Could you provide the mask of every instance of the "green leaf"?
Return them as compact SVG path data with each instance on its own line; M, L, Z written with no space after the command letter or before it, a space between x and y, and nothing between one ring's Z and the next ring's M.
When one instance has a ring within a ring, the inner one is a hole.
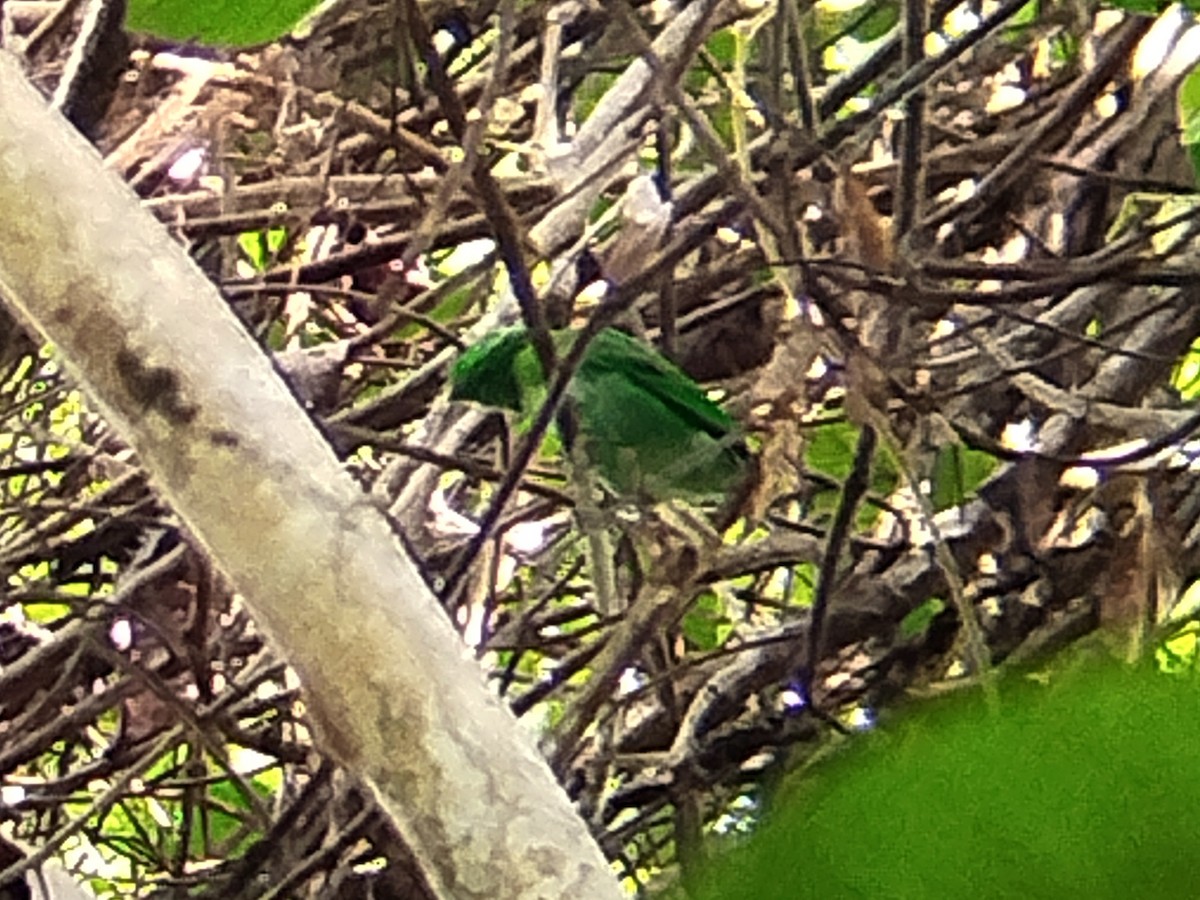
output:
M820 425L811 432L805 452L805 461L809 468L843 482L851 471L856 453L859 436L859 427L847 421L835 421ZM870 488L876 495L885 496L891 493L900 481L899 468L888 449L880 447L874 454L870 479ZM881 512L874 504L864 504L860 507L856 521L860 527L867 527L877 519ZM836 504L836 495L826 499L831 504ZM821 507L823 498L818 496L817 507Z
M725 605L721 598L713 591L709 590L699 596L681 622L681 628L685 637L694 649L701 651L711 651L721 647L732 632L732 622L726 614Z
M270 229L240 233L237 238L238 245L256 271L263 272L275 261L277 255L286 243L288 230L282 226L275 226Z
M443 324L458 319L475 300L476 294L474 285L468 284L448 292L427 315L432 321ZM426 333L429 329L422 323L414 321L397 329L394 335L397 340L407 340Z
M1072 33L1065 31L1050 38L1051 59L1056 64L1062 66L1073 64L1079 58L1080 42L1079 37Z
M811 606L816 583L818 579L819 571L817 564L810 562L803 562L794 566L792 572L791 588L790 595L787 599L787 604L805 607Z
M1019 40L1030 27L1038 21L1041 11L1041 0L1031 0L1007 20L1003 33L1010 41Z
M1179 249L1183 242L1191 237L1194 224L1189 218L1175 223L1167 228L1155 231L1150 237L1151 247L1157 255L1164 256ZM1193 213L1200 204L1200 195L1171 195L1166 197L1150 221L1156 225Z
M1130 900L1196 896L1200 889L1200 871L1185 846L1200 827L1200 721L1196 680L1127 669L1092 669L1042 687L1029 683L1004 684L1000 709L989 711L978 696L952 698L926 707L894 727L856 738L852 747L789 781L752 840L715 863L692 900L753 896L757 900L802 900L806 898L975 898L981 900L1076 898Z
M1181 142L1186 149L1191 163L1196 182L1200 185L1200 65L1192 69L1179 85L1176 98L1177 114Z
M1159 15L1171 5L1174 0L1107 0L1107 5L1129 12L1147 15Z
M270 42L290 32L302 19L319 4L314 0L129 0L126 26L130 30L174 41L195 42L212 46L244 47Z
M870 483L871 491L877 495L886 497L894 491L901 481L901 475L895 459L890 449L886 446L879 446L874 455ZM880 512L874 504L864 504L860 512L860 526L865 527L875 521Z
M875 3L868 14L855 26L851 33L854 38L864 43L868 43L878 40L886 35L895 27L899 20L899 5L895 3Z
M724 69L732 68L735 59L737 38L732 29L727 28L716 32L707 40L706 47L712 56Z
M997 468L999 460L986 452L967 448L958 444L951 444L939 448L935 459L931 482L930 501L936 513L963 504L973 493Z
M1200 184L1200 142L1187 145L1186 150L1197 184Z
M925 633L938 615L945 610L946 606L945 602L939 598L934 597L928 599L911 611L901 620L899 628L903 637L908 638L916 637Z
M73 610L69 604L51 601L29 601L21 605L24 615L31 621L43 625L67 620Z
M858 428L846 420L820 425L813 430L805 451L805 459L808 466L817 472L843 481L850 473L856 451Z
M1191 402L1200 397L1200 339L1194 341L1175 366L1170 379L1171 386L1175 388L1185 402Z
M1200 142L1200 67L1194 67L1182 80L1177 91L1177 106L1178 122L1181 134L1181 140L1184 145Z
M1200 644L1197 639L1197 623L1191 621L1185 628L1162 641L1155 651L1155 661L1162 673L1181 674L1195 670Z

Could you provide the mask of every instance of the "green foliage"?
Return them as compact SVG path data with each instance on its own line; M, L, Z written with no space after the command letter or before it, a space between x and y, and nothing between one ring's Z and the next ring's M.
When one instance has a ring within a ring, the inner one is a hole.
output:
M575 107L575 113L581 122L591 116L599 102L616 81L617 76L609 72L589 72L582 80L574 95Z
M805 607L811 606L819 571L818 564L810 562L804 562L793 566L789 595L786 599L788 604Z
M458 288L445 291L442 299L427 313L429 319L440 324L451 322L459 318L475 299L474 285L468 283ZM412 339L425 334L429 331L423 323L413 322L398 329L395 333L396 340Z
M717 862L692 900L745 897L763 900L814 898L1065 898L1150 898L1194 896L1200 888L1200 871L1185 848L1187 837L1200 829L1200 721L1196 682L1145 671L1106 668L1080 672L1044 688L1028 682L1005 685L1000 709L989 711L977 696L952 698L912 714L893 729L859 737L849 749L787 783L755 837Z
M848 36L863 44L871 43L887 35L896 25L899 19L899 4L892 2L869 2L852 6L840 4L836 5L818 5L812 10L813 21L810 39L812 46L824 46L832 43L842 36Z
M1008 41L1015 43L1022 41L1031 26L1037 22L1042 12L1040 0L1029 0L1031 1L1020 8L1007 22L1002 32Z
M727 28L716 32L707 40L706 47L713 59L726 69L733 66L735 60L737 39L732 29Z
M1186 144L1200 143L1200 68L1194 68L1181 82L1177 92L1177 101L1182 143Z
M1174 4L1174 0L1106 0L1107 5L1132 13L1153 16L1160 15ZM1183 0L1182 4L1183 8L1193 13L1200 9L1200 0Z
M44 625L66 620L73 610L68 603L44 601L31 601L22 604L23 613L28 620Z
M1200 67L1195 67L1181 82L1177 92L1177 107L1181 142L1188 154L1196 182L1200 185Z
M734 138L734 114L731 105L724 103L708 112L708 118L715 132L721 139L724 146L730 148L736 146Z
M681 623L683 633L689 644L695 649L703 652L715 650L723 646L733 629L733 623L727 613L725 601L714 591L708 590L698 596Z
M318 5L316 0L129 0L126 24L130 30L173 41L194 42L214 46L242 47L266 43L287 34L310 12Z
M1053 36L1050 40L1051 61L1059 65L1071 65L1078 59L1081 44L1078 36L1070 32L1065 31Z
M1130 12L1148 15L1157 15L1171 5L1172 0L1107 0L1108 5Z
M916 637L927 631L935 618L946 608L946 602L939 598L933 597L926 600L919 606L908 613L900 622L899 629L902 636L906 638Z
M837 421L820 425L813 431L806 447L805 458L807 465L816 471L841 481L848 477L853 466L858 430L854 425L846 421Z
M287 229L281 225L264 230L245 232L238 235L237 244L257 272L263 272L275 262L278 254L287 242Z
M567 392L575 405L582 451L599 474L617 493L660 500L673 497L702 498L724 494L745 474L746 455L732 420L693 380L650 347L615 329L604 329L591 342ZM543 401L547 384L525 328L498 330L465 352L453 368L451 399L467 400L533 415ZM575 332L565 331L553 335L559 355L565 355L575 339Z
M1191 620L1179 631L1162 641L1155 651L1155 662L1161 671L1171 674L1180 674L1195 670L1200 654L1200 642L1198 638L1200 623ZM1195 589L1197 584L1193 584L1191 590Z
M931 482L930 500L935 512L961 505L993 474L999 464L997 458L985 452L964 447L958 444L952 444L939 448L935 459Z
M805 452L805 461L808 467L817 472L831 477L840 482L848 477L853 466L858 441L859 427L843 419L818 425L809 436ZM885 448L878 448L873 461L870 483L871 491L878 496L888 496L900 482L900 475L894 459ZM863 527L869 526L879 515L878 508L865 504L860 510L858 524ZM837 500L836 494L829 492L823 502L828 503L831 511ZM822 502L817 502L818 509L824 506Z
M1196 339L1173 369L1170 380L1170 385L1177 390L1184 401L1191 402L1200 396L1200 339Z

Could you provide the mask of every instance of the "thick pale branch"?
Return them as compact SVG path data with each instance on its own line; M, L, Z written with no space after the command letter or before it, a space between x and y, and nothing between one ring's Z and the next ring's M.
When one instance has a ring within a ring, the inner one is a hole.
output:
M450 898L621 897L610 869L545 764L513 718L485 689L480 672L377 509L371 506L213 287L77 133L47 108L10 56L0 54L0 290L25 322L52 341L96 404L135 448L156 484L246 598L262 627L301 675L323 749L367 782L412 846L438 896Z

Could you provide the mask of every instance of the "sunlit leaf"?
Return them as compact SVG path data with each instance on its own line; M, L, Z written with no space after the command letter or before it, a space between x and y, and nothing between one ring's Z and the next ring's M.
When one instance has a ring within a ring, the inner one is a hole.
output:
M771 807L772 813L749 843L716 863L692 900L745 897L768 900L815 898L1056 898L1156 898L1194 896L1200 888L1200 872L1180 842L1200 828L1200 721L1196 681L1143 671L1105 670L1084 672L1046 688L1025 684L1003 686L1001 708L992 711L976 697L958 697L922 710L895 726L857 738L853 746L794 780Z
M276 257L287 241L287 229L282 226L275 226L268 229L240 233L237 237L237 244L256 271L263 272L276 261Z
M1200 340L1196 340L1176 365L1171 375L1170 383L1179 393L1182 399L1189 402L1195 400L1200 394Z
M930 501L936 513L963 504L983 482L993 474L999 463L997 458L988 453L954 444L949 444L938 449L932 474Z
M712 57L724 67L728 68L733 65L736 53L736 37L731 29L724 29L713 34L707 42L706 46Z
M845 420L821 425L812 431L806 448L805 457L806 463L815 471L839 480L845 479L851 471L857 443L857 427Z
M1172 4L1173 0L1105 0L1107 5L1129 12L1147 15L1159 15Z
M906 638L916 637L926 632L934 620L947 606L941 598L934 597L928 599L907 614L900 622L900 632Z
M129 30L175 41L193 42L214 46L250 46L269 42L289 33L317 4L316 0L129 0L126 23Z
M721 647L732 632L732 622L726 614L724 603L716 592L707 591L698 597L680 624L684 635L693 647L701 651L710 651Z

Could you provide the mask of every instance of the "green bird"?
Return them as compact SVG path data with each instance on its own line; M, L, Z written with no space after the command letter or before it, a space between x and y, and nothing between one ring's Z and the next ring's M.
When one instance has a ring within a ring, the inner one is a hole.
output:
M567 389L577 415L577 438L586 460L613 491L621 495L658 501L678 498L693 501L720 499L747 475L749 457L734 420L685 373L651 347L612 327L600 331L590 344ZM547 386L528 331L523 326L498 330L465 351L451 371L451 399L472 401L533 417L546 395ZM551 333L558 356L564 356L577 336L572 330Z

